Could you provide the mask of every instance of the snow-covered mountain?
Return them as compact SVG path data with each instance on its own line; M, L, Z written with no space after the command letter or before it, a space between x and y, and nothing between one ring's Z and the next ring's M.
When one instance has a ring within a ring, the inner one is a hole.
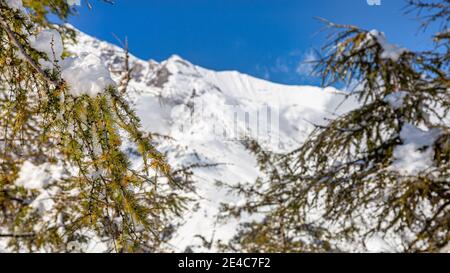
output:
M259 176L255 158L245 149L240 140L249 137L256 139L268 150L279 151L289 151L299 146L309 133L313 124L323 123L323 118L348 110L354 104L350 102L340 105L344 98L344 94L332 88L323 89L309 86L288 86L273 83L233 71L217 72L194 65L178 56L174 56L160 63L153 61L144 61L132 56L130 60L133 70L128 92L142 121L143 127L148 131L172 137L160 140L159 149L167 154L170 163L175 167L210 164L214 167L194 169L197 193L197 201L172 240L171 245L175 251L183 251L188 247L201 244L196 234L208 239L227 241L235 234L237 222L217 225L217 216L219 207L222 202L240 202L239 198L232 195L226 190L217 186L217 181L233 184L239 182L252 182ZM120 79L118 71L122 70L124 51L118 47L98 40L82 33L78 33L78 43L69 47L69 51L79 54L86 52L99 56L107 65L116 81Z

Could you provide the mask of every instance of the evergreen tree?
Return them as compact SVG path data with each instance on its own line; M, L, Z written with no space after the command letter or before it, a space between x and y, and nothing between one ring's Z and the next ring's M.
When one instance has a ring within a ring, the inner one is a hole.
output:
M338 25L326 21L330 42L324 49L324 56L317 64L317 72L323 77L324 85L343 83L353 87L347 95L358 98L359 107L330 121L327 126L317 126L307 140L298 150L286 155L278 155L265 151L254 141L247 143L249 149L257 155L262 171L266 174L253 185L240 185L233 188L248 198L245 206L224 205L224 210L235 216L240 216L244 213L263 216L264 220L245 223L232 243L224 247L242 251L283 252L365 250L365 244L369 238L376 236L383 238L389 245L388 251L423 252L439 252L450 246L450 121L449 38L450 0L428 1L412 0L408 2L409 11L419 11L424 27L439 27L439 32L432 37L436 48L422 52L413 52L388 43L383 33L376 31L367 31L354 26Z
M52 24L48 19L49 14L57 15L63 21L76 12L71 1L59 0L23 0L23 7L21 0L0 0L0 220L0 239L6 240L11 251L47 251L51 252L84 251L90 242L103 242L106 246L105 251L125 252L142 251L161 251L170 235L173 219L181 213L185 200L180 179L173 178L173 173L163 157L155 148L152 136L141 131L138 117L115 85L105 80L103 89L93 93L91 82L81 86L65 80L63 68L70 59L75 64L83 59L67 58L69 54L61 51L62 41L75 38L74 33L63 25ZM51 179L41 188L32 189L16 183L26 163L41 168L61 168L60 176L50 175ZM133 168L123 148L125 142L132 142L143 162L141 169ZM51 39L42 47L39 42L50 35ZM69 69L65 78L72 76Z

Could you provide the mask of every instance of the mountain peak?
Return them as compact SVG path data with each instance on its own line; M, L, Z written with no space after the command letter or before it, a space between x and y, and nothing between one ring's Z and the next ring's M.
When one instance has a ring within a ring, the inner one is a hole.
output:
M180 61L185 61L182 57L176 54L172 54L167 60L168 61L173 61L171 62Z
M178 55L174 54L175 55L172 55L165 61L162 63L167 65L172 64L177 66L181 65L185 67L194 67L194 65L188 61L184 59Z
M198 72L196 66L184 59L178 55L172 55L170 58L165 61L161 62L161 67L169 72L173 75L189 75L191 76L198 75Z

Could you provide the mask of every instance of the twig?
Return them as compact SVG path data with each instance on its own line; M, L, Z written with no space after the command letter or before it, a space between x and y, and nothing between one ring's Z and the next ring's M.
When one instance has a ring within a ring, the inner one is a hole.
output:
M0 234L0 238L31 238L37 236L34 234Z
M32 58L27 54L23 46L21 45L13 31L12 31L8 25L4 20L1 13L0 14L0 23L1 27L5 30L9 37L12 43L18 48L20 52L23 56L28 64L32 66L49 84L54 84L52 85L58 86L59 84L48 76L42 68L34 62Z
M120 81L119 92L122 93L126 93L130 82L132 78L131 74L134 68L130 66L130 56L129 49L128 40L127 36L123 42L117 35L113 33L113 35L115 38L121 45L124 51L124 65L121 78Z

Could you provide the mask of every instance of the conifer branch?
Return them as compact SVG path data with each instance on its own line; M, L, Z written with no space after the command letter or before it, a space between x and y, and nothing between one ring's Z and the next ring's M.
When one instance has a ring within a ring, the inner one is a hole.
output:
M21 54L29 65L38 73L50 84L55 85L53 86L58 86L59 84L48 76L46 72L37 64L34 61L27 53L25 49L21 43L19 41L14 33L10 28L6 21L4 20L3 15L0 10L0 25L3 27L11 41L18 49Z

